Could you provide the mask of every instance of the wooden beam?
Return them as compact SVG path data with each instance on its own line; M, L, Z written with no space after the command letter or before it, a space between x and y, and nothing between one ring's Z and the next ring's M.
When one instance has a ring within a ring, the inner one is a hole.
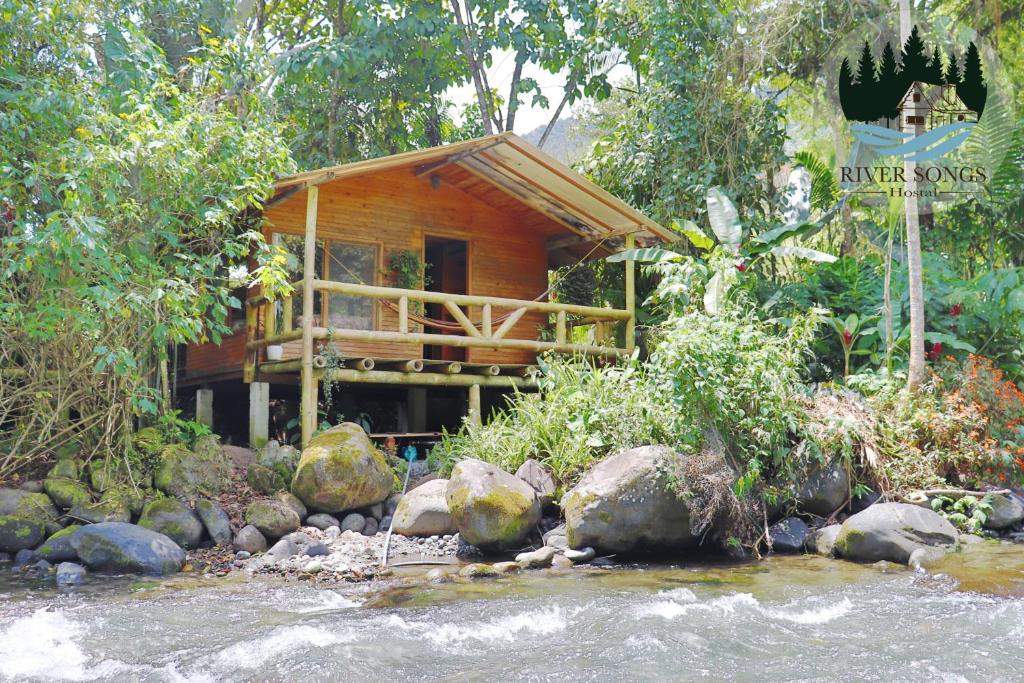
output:
M443 304L445 308L470 336L480 338L483 336L481 333L463 312L459 306L450 300L446 300Z
M465 158L472 156L492 147L504 143L503 139L493 140L485 144L479 145L457 153L449 155L443 158L417 166L413 175L420 176L430 172L451 164L456 163Z
M318 187L314 185L308 188L304 244L303 279L302 351L300 420L301 426L301 444L303 448L309 443L315 429L318 404L317 398L318 389L313 366L313 340L314 286L316 251L316 237L318 206Z
M510 314L493 334L492 338L496 340L501 340L525 314L528 310L524 307L517 309Z
M408 303L408 297L404 296L399 298L398 302L399 332L403 333L407 333L409 330Z
M561 311L556 314L556 343L561 344L565 344L567 340L567 334L566 315L564 311Z
M334 382L361 384L381 384L423 386L459 386L466 387L474 385L487 387L510 388L514 387L523 388L536 386L536 381L531 378L502 375L492 377L475 375L435 373L405 373L396 371L376 370L365 372L343 368L324 371L324 376Z
M545 247L548 252L569 247L582 245L623 236L640 231L640 227L632 226L628 228L614 231L605 235L581 236L575 234L569 235L559 235L548 237L545 241Z
M468 386L468 418L473 425L478 426L482 426L481 401L481 387L479 383L475 383Z
M493 335L492 320L492 308L490 304L484 304L481 309L481 328L482 336L489 338Z
M626 309L630 315L626 323L625 337L625 347L631 354L635 347L636 302L635 299L635 263L632 259L628 259L625 263L625 297ZM635 233L629 233L625 239L625 246L626 250L635 248Z

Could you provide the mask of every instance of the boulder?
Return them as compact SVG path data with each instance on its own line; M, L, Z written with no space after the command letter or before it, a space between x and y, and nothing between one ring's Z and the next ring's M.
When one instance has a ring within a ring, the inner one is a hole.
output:
M297 545L287 538L280 538L266 553L265 557L275 560L281 560L289 558L299 553Z
M480 578L493 578L499 575L492 565L484 563L471 563L461 568L458 573L462 577L475 579Z
M555 482L548 470L536 460L528 458L517 470L515 475L530 485L534 489L542 507L547 507L553 503L556 490Z
M275 500L265 500L252 503L247 509L245 515L245 520L247 524L254 526L266 537L276 539L298 529L301 523L297 514L285 504Z
M340 527L342 531L352 531L357 533L361 533L366 523L366 519L361 513L350 513L342 519Z
M578 550L574 549L569 549L564 552L564 557L574 563L586 563L593 559L596 555L595 549L591 547L587 547Z
M272 495L277 492L288 488L285 480L279 473L272 469L257 463L253 463L248 466L246 480L250 487L257 492L266 495Z
M988 513L983 527L994 530L1001 530L1017 526L1024 520L1024 507L1014 498L1000 494L990 494L990 501L991 509Z
M285 481L290 481L294 474L300 458L300 453L294 446L282 444L275 440L271 440L257 451L255 458L256 464L274 471Z
M364 536L373 536L377 534L379 530L379 522L372 517L367 518L364 526L361 532Z
M154 474L154 482L156 487L169 495L186 500L190 500L224 491L231 485L232 462L212 437L204 437L197 441L195 452L178 445L167 446L161 451L159 464Z
M89 489L79 481L61 477L48 477L44 482L44 491L59 508L66 510L79 506L88 505L92 499Z
M61 478L74 480L78 480L81 475L81 469L78 462L72 458L62 458L57 461L47 474L47 478Z
M92 570L154 574L162 575L179 571L185 562L186 554L174 541L162 534L136 525L114 522L107 522L81 527L71 538L71 543L81 561Z
M44 493L33 492L17 489L0 488L0 516L13 516L43 524L46 528L46 533L51 534L56 532L63 526L60 521L60 514L49 497Z
M248 525L239 530L233 541L232 546L236 551L245 552L251 554L265 551L267 548L267 543L266 539L260 531L253 525Z
M101 493L117 485L120 480L120 476L119 469L116 462L112 462L108 460L94 460L88 463L87 469L89 484L94 491Z
M797 502L800 509L805 512L815 515L824 517L829 515L844 505L850 493L850 483L848 469L841 458L836 458L829 463L816 465L811 468L803 485L797 494Z
M384 516L393 516L403 496L401 493L392 493L384 502Z
M771 526L768 531L773 552L802 552L809 536L810 530L804 521L794 516L781 521Z
M884 559L906 565L912 552L920 547L956 545L958 538L957 530L944 518L931 510L914 505L902 503L880 503L850 517L843 523L834 546L838 555L850 560L864 562L876 562Z
M392 521L394 532L406 536L424 536L453 534L459 531L449 512L446 496L446 489L449 482L445 479L434 479L411 491L400 500Z
M594 466L562 499L568 545L577 549L590 546L604 553L664 552L692 547L698 544L700 537L691 530L691 512L688 505L664 476L665 472L682 471L683 457L666 446L645 446L619 452Z
M152 499L154 492L150 489L145 491L131 486L123 485L106 490L100 500L105 501L109 500L115 501L129 511L132 517L140 516L147 502L147 496Z
M150 502L146 505L138 522L139 526L158 532L168 537L183 548L190 549L198 547L203 535L203 526L200 520L186 504L174 498L160 498Z
M307 518L307 510L304 504L293 494L285 490L281 490L276 494L275 498L279 501L283 503L296 512L301 522Z
M36 551L36 555L51 562L58 562L73 561L79 559L70 541L72 536L82 526L72 524L50 536Z
M549 546L545 546L535 550L518 554L514 559L523 568L545 568L551 566L552 561L556 554L555 549Z
M104 497L100 501L74 507L68 513L68 517L74 520L90 524L95 524L105 522L118 522L127 523L131 522L131 511L121 499L116 497Z
M9 515L2 515L0 519L0 552L13 553L23 550L30 550L40 545L46 537L46 529L45 525L35 520Z
M395 484L395 476L383 454L375 448L364 430L356 423L342 423L314 437L303 451L290 489L309 508L322 512L335 513L369 506L387 499Z
M487 549L499 549L519 546L535 528L541 518L541 507L533 488L521 479L505 472L493 465L474 459L467 459L456 464L446 487L446 500L450 514L463 540L472 545Z
M919 547L912 552L909 557L907 563L909 567L918 572L922 572L940 562L944 559L947 553L946 549L942 547Z
M831 557L835 555L835 544L842 525L840 524L833 524L814 530L807 536L806 546L807 550L816 554Z
M331 527L340 527L340 523L338 519L325 513L318 513L309 516L306 520L307 526L311 526L323 530L325 530Z
M86 574L86 569L80 565L72 562L61 562L57 567L55 575L56 584L59 586L71 586L83 584Z
M228 516L220 506L207 499L201 499L196 502L195 512L210 538L217 546L225 546L231 544L232 538L230 523Z

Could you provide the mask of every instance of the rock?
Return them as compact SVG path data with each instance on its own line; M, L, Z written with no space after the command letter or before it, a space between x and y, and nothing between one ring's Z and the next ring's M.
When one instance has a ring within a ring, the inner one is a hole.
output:
M381 520L379 524L379 529L385 531L391 528L393 519L390 515L385 515Z
M292 541L286 538L280 538L266 553L266 557L276 560L281 560L286 559L298 554L298 549Z
M185 562L186 554L173 540L162 534L136 525L114 522L106 522L82 527L71 538L71 543L81 561L92 570L99 570L153 574L167 574L179 571Z
M571 569L574 565L573 561L572 561L563 555L557 554L552 558L551 567L554 569Z
M850 502L850 508L851 514L863 511L880 500L882 496L878 493L870 490L865 493L860 495L853 495Z
M825 517L841 507L845 503L850 491L849 473L845 464L841 458L837 458L826 465L815 465L808 474L804 484L797 494L797 502L800 509L805 512L815 515Z
M25 548L17 551L14 556L13 560L15 567L22 567L32 562L35 558L35 554L33 550Z
M482 563L472 563L465 566L458 572L459 576L476 579L477 578L492 578L499 574L491 565Z
M255 526L265 537L276 539L298 529L300 525L299 517L290 507L276 500L265 500L252 503L247 509L245 515L246 524Z
M314 437L303 451L290 490L310 508L319 511L333 513L369 506L385 500L390 495L395 484L395 476L382 453L375 448L364 430L355 423L342 423Z
M984 524L984 528L995 530L1002 530L1019 525L1024 519L1024 507L1016 499L1000 494L990 494L990 501L991 509L988 513Z
M277 493L275 498L289 507L299 516L300 522L306 519L308 515L305 505L293 494L287 491L283 490Z
M834 556L835 552L835 544L842 526L841 524L833 524L812 531L807 537L806 548L811 552L828 557Z
M264 446L258 450L255 456L255 464L274 470L283 481L291 481L300 458L300 453L294 446L282 444L275 440L271 440Z
M364 528L362 530L362 534L365 536L373 536L377 534L379 530L378 524L377 520L371 517L366 520Z
M81 585L84 581L86 574L86 569L80 565L72 562L61 562L57 567L55 575L56 584L59 586L70 586Z
M313 557L330 555L330 548L324 543L315 543L306 548L304 555Z
M45 525L35 520L9 515L2 515L0 519L0 551L10 553L17 553L18 551L35 548L41 544L46 537L46 529Z
M520 564L523 568L543 568L551 566L552 561L556 554L555 549L549 546L545 546L536 550L528 552L521 553L516 556L515 561Z
M7 563L11 562L13 558L10 553L4 552L0 552L0 563Z
M225 511L218 505L208 499L201 499L196 502L195 511L207 533L215 545L222 546L230 545L232 541L232 535L229 518Z
M883 559L906 565L912 552L920 547L957 544L958 535L954 527L945 519L933 511L915 505L900 503L880 503L850 517L843 523L835 544L836 552L846 559L863 562L876 562Z
M43 484L45 492L58 507L67 510L77 506L83 506L89 504L92 500L91 494L87 487L77 480L61 477L48 477Z
M203 536L203 526L200 520L187 505L174 498L157 498L146 505L138 522L139 526L158 532L168 537L181 547L187 549L197 548Z
M452 519L461 536L467 543L486 549L499 549L519 546L534 529L541 518L541 508L534 489L524 481L490 464L474 459L467 459L456 464L446 488L446 499Z
M368 518L372 518L379 522L384 516L384 502L380 502L366 508L366 509L361 512Z
M394 514L393 523L393 532L406 536L423 536L453 534L459 530L449 512L446 497L446 489L449 482L445 479L436 479L425 483L402 497Z
M257 463L253 463L248 466L246 479L249 486L257 492L266 495L272 495L279 491L287 489L287 485L285 480L279 473L272 469Z
M772 525L768 530L773 552L802 552L810 531L806 523L799 518L791 517Z
M20 490L30 493L44 493L44 486L43 481L37 480L26 480L19 487Z
M696 546L700 537L692 531L689 506L666 480L665 472L682 471L683 457L667 446L645 446L619 452L594 466L562 499L568 545L572 548L593 547L599 551L610 553L649 552L665 552Z
M447 567L435 567L426 573L426 579L432 583L444 583L452 581L456 572L451 568Z
M75 481L79 479L81 475L81 470L78 462L72 458L62 458L57 461L47 474L47 478L58 478L69 479Z
M37 574L42 575L47 574L51 570L52 566L48 561L44 559L40 559L33 565L33 569Z
M979 536L971 534L963 534L963 533L959 535L959 541L961 545L974 545L978 544L983 543L985 539Z
M233 548L238 551L243 551L251 554L255 553L264 552L267 548L267 543L266 539L260 531L253 525L248 525L239 530L232 543Z
M401 493L394 493L385 500L384 505L384 514L387 515L393 516L403 496Z
M554 548L557 552L562 553L569 549L568 541L566 535L551 534L545 536L544 541L546 546Z
M492 567L498 574L508 574L519 573L522 568L518 562L508 561L503 562L498 562L493 564Z
M120 499L112 498L104 498L97 502L75 507L68 512L68 516L74 520L91 524L106 522L116 522L127 523L131 522L131 512L128 508Z
M322 562L314 560L305 564L303 568L303 572L315 574L322 570Z
M340 527L336 526L332 526L324 531L324 535L329 539L333 539L337 538L341 535L341 531Z
M60 521L60 514L48 496L44 493L37 493L16 489L0 488L0 516L13 516L39 523L46 527L46 533L51 534L59 530L63 526Z
M564 557L575 563L585 563L593 559L596 555L595 549L591 547L587 547L580 549L569 549L564 552Z
M312 539L306 534L300 531L296 531L288 534L283 537L295 544L301 548L305 548L313 543Z
M325 530L330 527L340 527L340 521L333 516L325 513L318 513L309 516L306 520L306 525Z
M128 510L131 516L136 516L141 515L143 509L148 501L142 490L138 490L133 487L127 486L119 486L107 490L102 496L101 501L113 501L121 507Z
M87 467L89 484L94 491L101 493L105 492L107 489L115 487L120 481L119 470L117 463L104 460L92 460Z
M351 531L361 533L366 523L365 517L359 513L350 513L343 518L340 525L341 531Z
M553 503L556 490L555 483L549 471L535 459L528 459L517 469L515 476L523 480L533 488L542 507L547 507Z
M929 567L941 561L946 556L946 550L938 547L919 547L912 552L909 557L907 563L909 567L916 571L924 571Z
M242 550L235 553L235 560L245 560L251 558L251 552Z
M64 562L78 560L77 554L70 542L71 536L82 526L72 524L50 536L41 546L36 549L36 555L51 562Z
M155 487L172 496L186 500L190 500L222 492L231 486L232 463L229 456L224 453L214 437L202 437L197 440L194 452L177 445L167 446L161 452L159 465L154 474Z

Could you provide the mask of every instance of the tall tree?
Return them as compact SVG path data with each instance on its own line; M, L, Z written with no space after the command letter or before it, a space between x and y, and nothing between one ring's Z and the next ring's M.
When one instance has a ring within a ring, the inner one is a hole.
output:
M960 71L957 57L955 53L951 50L948 56L948 59L944 76L944 83L951 85L959 85L963 79Z
M962 82L957 89L957 93L966 106L981 116L983 112L987 95L987 85L984 80L980 55L975 43L971 41L966 54Z
M881 115L881 109L878 103L878 84L876 76L876 68L869 44L865 41L858 63L858 70L857 75L858 79L855 91L858 115L855 119L867 122L875 120Z
M890 120L898 117L897 107L905 91L902 79L898 69L895 55L890 43L887 42L884 48L879 66L877 97L877 102L879 103L880 115Z
M936 45L933 50L933 54L926 71L925 82L936 85L941 85L943 82L943 68L939 49Z
M914 81L924 81L927 75L928 59L925 45L919 34L916 24L909 35L905 38L901 56L901 67L904 80L907 86Z
M840 103L845 117L849 120L856 118L857 110L857 105L854 101L855 94L854 93L855 87L853 83L853 73L848 59L844 58L840 67L839 82L839 91Z

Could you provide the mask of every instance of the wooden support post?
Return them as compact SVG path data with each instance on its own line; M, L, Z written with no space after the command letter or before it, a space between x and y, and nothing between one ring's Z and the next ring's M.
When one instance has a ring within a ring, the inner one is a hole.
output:
M451 301L445 301L443 305L445 308L468 334L473 337L482 337L481 333L469 319L457 304Z
M265 382L254 382L249 385L249 444L252 449L259 449L269 441L269 414L270 384Z
M196 421L212 429L213 425L213 406L214 394L211 389L199 389L196 393L196 410L195 408Z
M409 332L409 327L408 306L409 302L408 297L402 296L404 297L399 298L398 304L399 326L399 332L404 334Z
M254 342L257 337L257 311L256 307L247 304L245 309L246 329L246 339L247 345L243 365L243 381L246 383L252 382L255 378L256 360L259 351L248 346L250 342Z
M481 309L481 328L482 334L485 338L489 338L493 335L492 318L492 308L490 304L484 304Z
M313 354L314 281L315 275L317 216L318 202L318 186L312 186L307 191L307 203L304 248L303 275L302 350L301 381L301 406L300 415L302 448L306 446L312 437L316 425L318 402L318 383L314 375Z
M410 388L407 397L407 406L409 430L417 433L426 431L426 412L427 408L426 393L426 389L422 387Z
M625 261L625 298L626 310L631 314L626 323L625 340L625 347L627 351L632 352L635 346L636 303L635 298L635 263L631 258ZM635 233L631 232L625 236L625 249L630 250L635 248Z
M468 416L471 423L477 426L482 425L481 402L481 389L480 384L471 384L468 388Z
M495 339L502 339L527 312L527 308L521 307L512 312L509 316L499 327L492 336Z
M276 305L273 301L268 303L264 304L259 308L263 311L264 317L264 338L274 338L277 333L277 314Z
M606 326L604 321L599 320L594 322L594 345L599 346L603 345L605 338L605 332Z
M282 323L281 332L286 333L291 332L293 328L293 299L291 295L283 297L282 304Z
M566 318L566 313L563 311L559 311L556 315L556 343L561 344L565 344L567 339Z

